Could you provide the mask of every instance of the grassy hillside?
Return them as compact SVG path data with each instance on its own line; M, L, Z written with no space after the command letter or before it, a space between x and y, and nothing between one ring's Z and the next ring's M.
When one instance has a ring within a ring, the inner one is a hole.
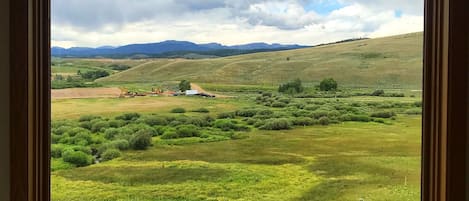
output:
M212 59L191 60L181 59L157 59L120 73L98 80L103 83L148 82L173 81L185 79L201 83L247 84L256 84L275 85L290 79L299 78L307 82L316 83L326 77L334 77L340 84L353 87L414 88L418 89L421 85L422 69L422 61L423 33L418 33L408 34L383 38L364 40L318 47L277 52L259 53Z

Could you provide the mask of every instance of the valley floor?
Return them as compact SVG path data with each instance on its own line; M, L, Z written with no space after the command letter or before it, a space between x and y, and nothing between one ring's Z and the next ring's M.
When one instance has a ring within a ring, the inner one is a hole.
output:
M335 200L339 201L374 200L419 200L420 192L420 116L400 115L392 124L349 122L326 126L313 126L283 131L266 131L256 130L250 133L250 137L246 139L183 145L160 145L157 138L152 149L144 151L128 151L121 157L112 161L81 168L53 171L52 176L52 195L54 201L95 200L176 201L216 200L295 201L314 201ZM62 107L67 101L55 102L55 109ZM191 99L177 99L188 105ZM74 102L87 101L91 100L67 100ZM222 106L229 107L230 101ZM217 102L208 105L221 105ZM142 97L141 101L151 99Z

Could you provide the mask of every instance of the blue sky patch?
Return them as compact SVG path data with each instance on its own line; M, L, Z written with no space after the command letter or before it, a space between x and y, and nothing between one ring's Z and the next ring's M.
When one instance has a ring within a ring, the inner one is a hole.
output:
M403 13L402 10L395 10L395 17L400 18L401 17Z
M333 11L344 7L346 5L344 5L340 3L336 0L310 0L307 4L306 2L305 9L307 11L313 11L321 15L327 15L331 13Z

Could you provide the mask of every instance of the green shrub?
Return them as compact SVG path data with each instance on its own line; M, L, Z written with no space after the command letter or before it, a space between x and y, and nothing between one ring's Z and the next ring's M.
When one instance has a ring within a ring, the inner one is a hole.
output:
M186 122L187 124L191 124L199 127L206 127L211 125L211 120L206 118L205 116L205 118L201 117L193 117L189 118Z
M120 151L116 149L110 149L106 150L101 156L101 158L103 161L107 161L120 157L121 155Z
M295 117L307 117L311 116L311 112L306 110L295 110L297 111L293 111L292 114Z
M378 118L376 118L372 120L375 122L378 123L385 123L384 119Z
M115 148L119 150L126 150L130 148L130 145L128 141L123 139L119 139L117 140L116 140L109 142L110 145Z
M238 127L235 120L219 119L214 122L214 127L217 128L218 128L224 131L237 130Z
M174 131L166 131L161 137L161 139L175 139L179 138L179 135Z
M281 84L278 89L279 92L284 93L291 94L302 93L304 90L304 86L303 88L302 83L300 79L295 79L297 80L294 80L284 84Z
M351 121L362 122L369 122L370 120L370 118L368 116L364 115L351 115Z
M110 127L109 123L106 121L96 121L98 122L93 122L92 124L91 131L95 133L100 132L104 132L105 129Z
M378 89L380 90L376 90L370 94L372 95L370 96L383 96L385 94L384 90Z
M270 110L266 109L262 110L260 110L256 113L259 115L272 115L274 112Z
M413 103L413 106L416 107L422 107L422 101L417 101Z
M295 125L300 126L304 126L313 125L314 124L314 120L312 118L306 117L298 117L296 118L292 118L292 124Z
M291 128L292 124L293 123L289 120L285 118L280 118L278 119L270 119L265 121L264 125L260 127L260 129L267 130L286 130Z
M192 112L203 113L209 113L210 111L208 109L204 108L200 108L198 109L192 110Z
M315 110L317 111L313 111L311 114L312 117L316 119L318 119L322 117L327 117L327 116L329 112L325 110Z
M257 114L257 110L253 109L245 109L241 110L238 110L235 112L237 116L244 117L252 117L256 115Z
M171 113L184 113L187 111L183 108L175 108L171 110Z
M319 87L321 91L336 91L338 86L337 82L332 78L325 78L327 79L323 79L320 83Z
M127 113L123 114L114 118L117 120L132 121L134 121L140 118L141 115L138 113Z
M307 106L305 104L301 103L291 103L287 106L292 107L298 109L303 109Z
M196 137L200 136L200 132L199 128L193 125L181 125L177 127L176 128L176 133L180 138L189 137Z
M104 133L104 137L109 140L115 139L113 138L118 135L120 130L116 128L108 128L110 129L106 129Z
M217 116L218 119L234 119L236 116L234 112L225 112L223 113L219 113Z
M93 160L92 156L85 153L81 151L75 151L67 150L62 153L62 157L64 161L70 163L79 167L87 166L91 164L92 164Z
M90 133L88 132L82 132L77 134L73 137L72 138L72 144L84 146L88 145L92 143L92 137Z
M390 93L388 94L384 94L381 96L386 97L405 97L405 94L403 93Z
M99 119L101 118L100 116L92 115L83 115L85 116L81 116L79 119L79 122L90 121L95 119Z
M83 128L77 127L73 128L72 128L65 133L67 134L71 137L73 137L78 134L81 133L89 133L89 130Z
M328 117L324 116L320 118L319 119L318 123L321 125L329 125L330 123L330 121Z
M50 154L51 152L51 157L55 158L59 158L62 157L62 153L64 148L62 145L53 144L52 146L51 144L51 149Z
M125 124L125 121L121 120L109 120L108 122L110 127L115 128L119 128L123 126L125 126L126 122Z
M51 143L54 144L58 143L62 137L63 136L59 135L51 134Z
M152 134L144 130L140 130L142 131L139 131L131 137L130 141L130 145L132 149L137 150L144 150L148 148L148 147L152 145Z
M277 101L287 104L289 104L291 101L291 99L287 98L282 98Z
M145 125L146 124L150 126L153 126L160 125L164 126L168 124L168 122L165 118L156 116L148 116L144 118Z
M262 96L267 97L272 97L272 93L270 92L264 92L263 91Z
M57 126L57 127L52 129L52 133L53 133L57 135L62 135L64 134L73 128L73 127L66 125L60 125L62 126Z
M94 80L100 78L105 77L110 75L107 71L101 70L98 70L94 71L89 71L82 73L80 73L80 76L84 79Z
M386 111L382 111L380 112L375 112L370 115L371 117L384 118L390 118L396 115L395 114L394 112Z
M282 108L287 106L287 104L283 102L277 101L273 103L272 102L271 106L277 108Z
M409 109L404 112L405 114L412 115L418 115L422 114L422 109L420 108L411 108L413 109Z
M82 121L84 122L80 122L79 126L82 128L89 130L93 129L92 128L92 123L89 121Z

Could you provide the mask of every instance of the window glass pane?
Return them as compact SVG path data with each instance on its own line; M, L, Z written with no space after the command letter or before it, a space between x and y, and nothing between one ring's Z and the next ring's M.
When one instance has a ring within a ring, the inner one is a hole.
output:
M191 200L321 200L420 200L420 166L422 95L423 1L372 1L354 0L332 1L243 1L221 0L199 1L52 0L52 148L52 197L54 201L77 200Z

